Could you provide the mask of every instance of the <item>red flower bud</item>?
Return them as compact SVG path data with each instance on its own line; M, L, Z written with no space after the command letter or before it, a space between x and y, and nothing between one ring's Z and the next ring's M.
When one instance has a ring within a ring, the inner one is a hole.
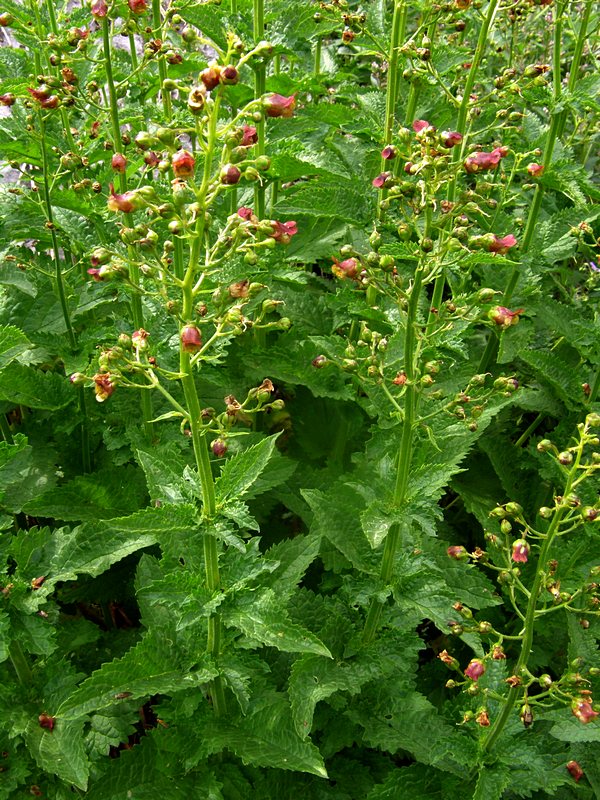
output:
M377 177L372 180L372 185L376 188L380 189L386 187L389 183L393 176L391 172L382 172Z
M38 89L28 87L27 90L33 99L39 102L47 100L49 96L50 91L49 87L44 84Z
M136 14L140 14L144 13L147 9L147 0L128 0L128 6L132 13Z
M126 169L127 161L126 157L120 153L115 153L112 157L111 161L111 165L113 170L119 173L124 173Z
M418 133L427 128L432 127L428 121L424 120L416 120L412 123L412 127L415 132Z
M498 325L502 327L507 328L518 323L519 319L519 315L523 313L524 309L519 309L515 311L512 311L505 307L496 307L488 312L488 317Z
M536 178L541 176L543 173L545 168L543 165L536 163L530 163L527 167L527 171L529 175Z
M289 118L293 116L296 103L296 94L286 97L279 94L273 94L263 100L263 107L267 116L274 118L278 117Z
M158 154L153 151L147 151L144 156L144 163L151 168L156 167L160 160Z
M488 251L494 253L503 254L507 253L509 249L517 245L517 241L514 235L510 234L501 238L495 235L494 235L493 239L488 246Z
M527 563L530 550L530 547L527 541L523 539L518 539L513 542L512 549L512 561L519 563Z
M11 106L15 103L16 99L15 94L8 92L0 95L0 105L7 107Z
M577 761L571 760L566 765L567 769L577 784L584 775L585 774Z
M387 160L393 160L397 155L397 148L392 145L388 145L382 150L381 155L382 159Z
M200 78L206 89L210 91L220 84L221 68L216 64L208 67L200 74Z
M215 439L211 444L211 449L213 454L217 457L222 457L226 454L228 449L227 445L225 441L221 439Z
M243 128L243 135L239 146L246 147L250 147L258 142L258 138L257 127L244 125Z
M223 166L221 173L220 179L222 184L229 185L234 185L238 183L241 177L241 173L240 169L236 166L232 164L228 164Z
M239 77L239 73L236 67L232 65L229 65L222 68L220 78L221 83L228 85L233 85L238 83Z
M457 560L467 560L469 556L467 550L462 546L449 546L447 549L447 555L451 558Z
M461 142L463 138L462 134L458 132L453 132L443 131L441 134L442 142L443 146L447 148L451 148L455 146Z
M194 174L195 164L195 158L188 150L181 150L173 155L171 162L172 168L175 176L179 178L181 177L185 178Z
M591 704L587 699L577 698L572 701L572 713L576 716L578 720L584 724L587 724L599 715L599 713L593 709Z
M192 325L186 325L181 329L180 339L183 351L190 353L196 353L202 348L202 342L201 333L197 327Z
M509 148L503 147L498 147L489 153L482 151L474 153L467 157L464 163L465 170L469 173L494 169L499 163L501 158L507 154Z
M333 274L340 279L344 279L348 278L352 279L356 279L358 275L360 266L359 261L355 258L349 258L339 262L335 257L333 258L334 264L332 270Z
M55 718L47 714L44 713L39 715L38 719L40 727L52 731L55 725Z
M477 681L485 672L485 667L483 663L480 659L472 659L464 672L465 676L472 680Z
M96 399L99 402L104 402L107 398L111 396L114 391L115 387L110 373L97 373L93 378L95 386L94 387Z
M91 13L96 19L100 19L107 16L108 10L108 6L106 0L95 0L91 6Z
M327 357L323 355L319 355L313 359L311 363L313 367L319 369L325 366L328 362Z

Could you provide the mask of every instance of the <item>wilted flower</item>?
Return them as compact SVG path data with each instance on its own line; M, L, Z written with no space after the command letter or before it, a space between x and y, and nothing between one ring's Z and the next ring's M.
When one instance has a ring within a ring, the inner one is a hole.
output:
M490 722L487 710L485 709L480 709L476 715L475 720L480 726L485 727L490 727Z
M140 14L144 13L147 9L147 0L128 0L128 6L132 13L136 14Z
M503 648L500 644L495 644L492 649L492 659L497 660L506 660L506 655Z
M465 170L469 173L475 173L479 171L483 171L493 169L498 165L502 157L506 156L508 149L505 147L498 147L489 153L482 151L474 153L467 157L464 163Z
M195 158L188 150L180 150L174 154L171 160L172 169L176 177L186 177L193 175L195 167Z
M267 116L275 118L277 117L288 118L292 117L296 103L296 94L286 97L276 93L269 96L263 100L263 107Z
M458 669L459 665L457 660L449 654L445 649L438 654L438 658L447 666L452 669Z
M126 169L127 161L126 157L121 153L114 153L111 160L111 165L113 170L119 173L124 173Z
M519 309L515 311L512 311L505 307L498 306L490 310L488 317L499 326L506 328L518 324L519 319L519 315L523 313L525 309Z
M577 784L584 775L584 773L578 762L574 760L570 760L566 765L567 769Z
M527 563L530 550L530 547L528 543L525 539L518 539L513 542L512 549L512 561L519 563Z
M354 280L358 275L360 263L356 258L350 258L340 261L337 258L333 257L334 265L331 270L335 276L341 279L349 278Z
M453 132L443 131L441 134L441 138L443 146L447 148L451 148L455 146L461 142L463 138L462 134L458 132Z
M94 0L91 5L91 13L96 19L100 19L107 16L108 10L108 6L106 0Z
M239 146L246 147L250 147L258 142L258 135L257 128L253 126L243 125L243 132L242 139Z
M508 252L509 249L517 245L517 241L513 234L509 234L501 238L495 235L493 237L493 241L490 241L488 248L489 252L500 254L504 254Z
M191 325L187 325L182 328L180 336L181 345L184 352L193 353L198 352L202 346L202 340L200 330L195 326Z
M97 402L103 402L114 393L115 386L110 373L99 373L93 376L95 394Z
M581 698L577 698L573 700L572 707L572 713L576 716L578 720L584 724L588 723L598 716L599 716L599 712L595 711L589 701Z
M149 333L141 328L138 330L134 331L131 337L132 346L141 350L146 349L147 345L147 340Z
M541 176L543 173L545 168L543 165L536 163L530 163L527 167L527 171L529 175L536 178Z
M464 672L465 676L472 680L477 681L485 672L485 667L483 663L480 659L474 659L470 661L470 662Z

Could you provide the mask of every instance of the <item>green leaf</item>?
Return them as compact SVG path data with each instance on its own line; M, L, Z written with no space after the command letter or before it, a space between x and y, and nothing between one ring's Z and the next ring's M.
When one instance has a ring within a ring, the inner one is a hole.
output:
M255 594L247 594L236 597L233 606L223 608L223 621L226 626L235 627L251 639L285 652L308 652L331 658L331 654L328 649L316 636L306 629L290 621L289 617L280 600L272 590L268 589Z
M245 495L266 467L273 454L278 434L274 434L229 459L222 468L221 474L215 484L218 501L222 503L231 498L238 499Z
M9 326L0 326L0 370L29 348L31 344L23 332L17 327L11 325Z
M194 490L188 481L184 480L183 473L186 464L175 447L166 447L156 448L151 451L136 450L136 456L145 474L151 500L173 505L191 503L195 502Z
M29 367L13 362L4 368L0 373L0 400L6 400L15 405L22 405L37 409L42 409L55 411L63 408L74 400L74 394L68 380L61 376L50 372L41 372Z
M266 559L278 562L277 567L266 581L277 596L284 598L292 595L307 569L318 556L321 539L319 535L311 534L306 536L297 536L292 539L285 540L270 548L265 555Z
M56 774L68 784L72 784L85 791L87 788L90 764L85 751L83 732L84 720L70 720L56 719L54 727L52 731L40 727L37 721L31 723L25 736L28 747L39 767L51 774Z

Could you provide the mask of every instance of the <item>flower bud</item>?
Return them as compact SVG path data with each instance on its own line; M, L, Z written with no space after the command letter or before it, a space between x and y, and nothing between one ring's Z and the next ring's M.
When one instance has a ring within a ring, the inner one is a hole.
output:
M183 351L190 353L196 353L202 348L202 342L201 333L197 327L192 325L187 325L182 328L180 335L180 339Z
M222 184L229 185L234 185L238 183L241 177L241 173L240 169L236 166L232 164L227 164L222 167L220 175L220 180Z
M224 85L234 85L238 83L239 79L239 73L236 67L232 65L227 65L221 69L220 80Z
M204 86L191 88L187 101L188 109L192 114L197 115L201 113L204 108L206 101L206 89Z
M573 461L573 456L571 452L567 451L563 451L558 454L557 458L560 464L564 466L570 465Z
M511 556L513 561L519 563L527 563L530 550L530 547L528 543L525 539L518 539L513 542L512 549L512 554Z
M8 92L0 95L0 105L5 107L9 107L13 105L16 101L16 97L12 92Z
M200 73L200 78L206 90L210 91L219 85L221 77L221 68L216 64L212 64Z
M477 681L485 672L485 666L483 662L479 659L472 659L465 670L464 675L474 681Z
M222 439L219 438L212 441L210 446L212 452L215 457L220 458L224 456L227 452L228 448L226 442Z
M112 155L111 163L112 169L116 172L121 173L125 173L126 168L127 164L127 160L125 156L121 153L116 153Z
M584 772L578 762L573 759L566 764L566 768L577 784L584 775Z
M180 150L174 154L171 160L171 166L176 177L181 178L192 176L194 174L195 164L195 158L188 150Z
M447 549L447 555L454 560L465 561L469 560L469 555L466 549L462 546L449 546Z

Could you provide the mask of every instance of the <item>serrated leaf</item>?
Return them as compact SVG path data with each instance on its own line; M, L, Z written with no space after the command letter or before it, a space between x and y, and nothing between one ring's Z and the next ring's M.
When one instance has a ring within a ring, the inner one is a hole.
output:
M251 639L285 652L307 652L331 658L331 654L326 646L313 634L301 626L291 622L279 599L272 590L268 589L255 594L239 595L232 606L223 609L223 623L229 627L235 627Z
M17 327L11 325L9 326L0 326L0 370L29 348L31 344L25 334Z
M29 749L39 767L51 774L55 774L68 784L72 784L85 791L87 787L90 765L89 761L85 752L83 733L84 720L65 720L57 719L52 731L40 727L37 722L32 722L26 733L26 741Z
M145 473L149 493L152 500L174 505L193 503L195 499L193 488L183 477L183 471L186 464L174 447L168 448L163 448L146 451L139 449L135 452L137 459Z
M238 499L245 495L266 467L274 451L275 445L279 434L274 434L229 459L222 468L221 474L215 483L216 494L219 502L223 503L232 497Z
M278 565L266 581L276 595L283 598L291 595L302 578L306 570L318 556L321 539L319 535L312 534L305 536L297 536L292 539L285 540L270 548L265 555L267 559L278 562Z
M32 368L13 362L4 368L0 373L0 400L6 400L16 405L20 404L31 408L55 411L63 408L74 400L74 394L68 381L62 376L49 372L41 372Z

